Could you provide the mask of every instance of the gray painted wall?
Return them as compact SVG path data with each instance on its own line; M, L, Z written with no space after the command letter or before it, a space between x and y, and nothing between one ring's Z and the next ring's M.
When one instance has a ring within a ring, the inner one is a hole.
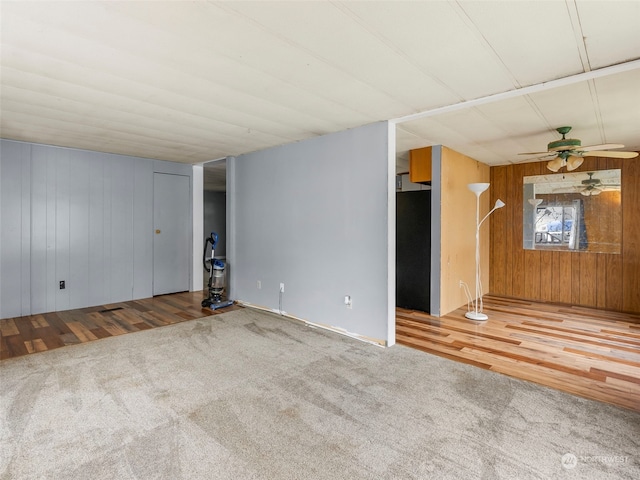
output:
M0 318L85 307L152 296L153 271L152 258L153 234L153 172L193 175L189 165L80 150L2 140L0 147ZM60 290L57 283L66 280L66 289Z
M208 237L212 231L216 232L219 237L219 241L214 252L216 257L226 257L226 192L204 191L204 236Z
M279 309L279 283L286 284L281 307L288 314L315 323L326 325L378 340L388 340L389 291L388 287L389 185L394 186L395 175L390 176L388 154L389 132L387 121L287 145L227 159L228 191L230 206L227 256L232 265L231 292L235 299L271 309ZM352 296L353 306L350 310L344 304L344 295ZM261 281L262 289L257 289L257 281Z

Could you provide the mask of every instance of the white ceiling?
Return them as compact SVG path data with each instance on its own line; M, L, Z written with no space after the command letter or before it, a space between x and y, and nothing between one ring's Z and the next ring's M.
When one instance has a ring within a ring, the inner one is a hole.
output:
M13 2L1 1L1 136L5 138L191 163L206 162L366 124L426 112L425 116L398 124L397 147L401 171L407 149L440 143L493 166L530 160L517 153L544 150L548 142L557 139L556 126L573 125L572 137L580 138L583 144L622 143L630 150L640 150L640 1L529 1L316 2L118 1L96 2ZM604 68L625 63L626 70ZM592 72L594 78L585 79L585 72Z

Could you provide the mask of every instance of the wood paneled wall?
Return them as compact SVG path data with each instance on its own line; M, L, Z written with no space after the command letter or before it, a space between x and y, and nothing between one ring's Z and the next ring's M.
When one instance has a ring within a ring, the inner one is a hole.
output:
M491 167L491 201L501 198L507 204L501 213L491 216L490 287L489 291L493 294L532 300L572 304L618 311L640 312L640 158L624 160L588 157L576 172L622 168L622 254L523 250L523 176L549 174L545 162L541 162L495 167Z
M71 309L148 297L152 296L153 194L153 172L176 173L191 176L191 165L5 140L0 140L0 244L0 318L4 318ZM66 283L65 289L59 289L59 283L63 279Z

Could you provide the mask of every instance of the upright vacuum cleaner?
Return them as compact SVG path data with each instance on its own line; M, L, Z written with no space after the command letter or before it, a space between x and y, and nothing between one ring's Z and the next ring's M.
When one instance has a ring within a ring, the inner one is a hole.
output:
M232 305L234 302L231 300L222 300L222 294L224 293L225 275L225 265L223 261L214 258L215 248L218 241L218 236L215 232L211 232L210 236L206 240L203 253L203 263L205 270L209 273L208 288L208 297L201 302L203 309L208 307L214 310ZM211 256L207 258L207 252L209 244L211 244Z

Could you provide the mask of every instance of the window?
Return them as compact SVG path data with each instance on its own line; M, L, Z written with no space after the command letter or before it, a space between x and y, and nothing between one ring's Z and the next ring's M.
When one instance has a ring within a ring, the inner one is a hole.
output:
M579 248L578 236L579 216L579 203L575 201L572 205L539 205L536 210L536 216L534 226L534 243L538 248L547 245L566 247L571 250Z

